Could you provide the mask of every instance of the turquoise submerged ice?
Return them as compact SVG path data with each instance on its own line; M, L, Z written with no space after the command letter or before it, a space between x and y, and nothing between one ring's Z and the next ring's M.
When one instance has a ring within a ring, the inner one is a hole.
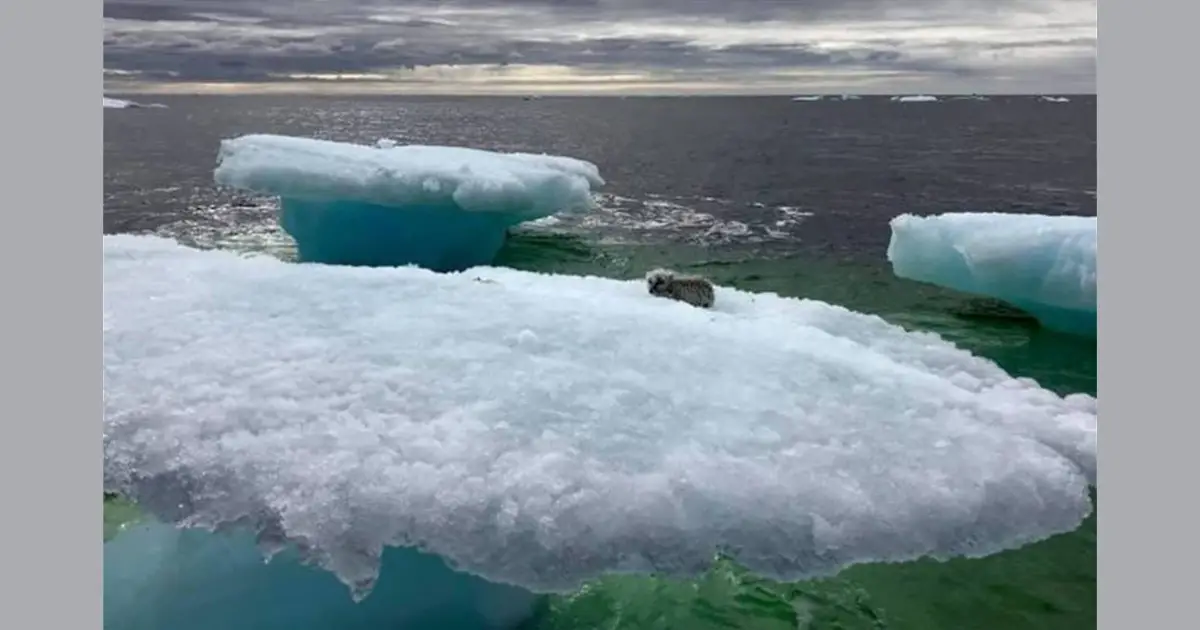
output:
M718 288L715 309L705 310L649 296L643 282L537 274L490 267L443 275L412 267L378 268L288 264L274 259L191 249L153 237L104 236L105 488L126 494L165 521L206 528L231 523L263 534L270 547L285 541L352 589L309 591L295 561L271 579L213 568L220 543L201 537L189 548L110 543L106 564L153 569L156 553L191 576L152 580L158 599L202 597L204 580L220 582L229 606L252 606L254 598L305 599L333 610L376 585L402 610L410 601L396 586L427 570L434 582L445 574L381 552L386 548L416 547L473 576L535 592L562 591L610 571L696 574L722 549L754 572L786 580L821 575L861 561L987 554L1074 529L1091 510L1088 490L1096 471L1097 400L1085 395L1061 397L929 334L909 333L880 319L823 303ZM159 627L198 627L204 607L193 606ZM246 541L229 545L228 561L250 566L257 555ZM132 600L133 577L107 583L108 598ZM495 595L479 586L478 597L491 602Z
M499 153L467 148L428 146L397 146L382 142L376 147L301 138L267 135L250 135L222 141L214 178L222 185L280 197L280 224L296 241L301 262L373 266L396 266L413 264L437 271L461 270L474 265L490 264L502 246L509 227L558 213L592 209L591 187L604 184L597 168L591 163L567 157L516 153Z
M897 276L1005 301L1030 313L1046 327L1072 333L1094 335L1096 331L1096 263L1097 223L1096 217L1053 216L989 213L952 213L926 217L902 215L891 220L892 233L887 255Z
M534 595L519 588L494 584L478 578L451 571L440 558L409 549L391 548L384 553L381 564L386 568L370 597L356 603L334 575L318 567L303 565L294 550L283 551L264 564L254 536L245 531L221 535L152 522L133 526L105 545L104 580L104 627L109 630L371 630L398 628L442 630L503 630L529 617L536 600Z

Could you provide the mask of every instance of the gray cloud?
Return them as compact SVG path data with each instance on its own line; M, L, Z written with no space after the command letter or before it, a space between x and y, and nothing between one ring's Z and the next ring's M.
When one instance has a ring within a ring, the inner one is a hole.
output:
M582 77L616 76L613 81L700 82L718 80L753 89L771 82L804 86L870 81L925 87L970 87L970 91L1005 91L1005 85L1046 83L1045 91L1094 90L1096 25L1095 0L460 0L452 2L425 0L122 0L105 2L105 60L110 77L147 82L272 82L321 75L338 75L404 83L430 80L433 71L448 86L485 77L492 82L521 73L536 84L537 68L564 68ZM542 82L572 82L560 70Z

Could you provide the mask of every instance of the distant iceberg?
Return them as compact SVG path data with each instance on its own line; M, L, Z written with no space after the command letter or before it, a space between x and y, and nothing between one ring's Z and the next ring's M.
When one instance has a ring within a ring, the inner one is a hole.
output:
M904 96L893 96L890 100L903 103L911 103L934 102L938 101L937 97L930 95L906 95Z
M1060 103L1066 103L1071 101L1068 97L1059 97L1043 95L1038 98L1043 102Z
M861 96L853 94L843 94L839 96L840 100L846 101L849 100L860 100Z
M859 562L988 554L1075 529L1092 510L1088 492L1096 471L1096 399L1087 395L1059 396L937 338L828 304L718 288L716 308L704 310L649 296L644 283L483 268L442 275L414 267L376 268L289 264L269 257L190 249L165 239L141 236L104 236L104 484L162 519L195 527L241 526L258 533L268 550L296 540L297 551L364 595L376 585L384 548L415 547L445 559L458 571L532 592L567 591L608 572L696 575L722 550L760 575L788 580L825 575ZM107 548L107 563L156 572L147 544ZM156 598L203 597L193 586L213 576L155 580ZM319 596L291 578L247 584L244 593L295 587L296 601ZM106 578L106 599L135 598L136 578ZM248 563L256 556L250 543L234 541L224 562ZM156 627L200 627L201 621L181 613ZM226 543L195 537L193 554L204 555ZM388 590L402 608L417 599ZM217 571L193 556L194 572ZM136 562L115 554L143 554Z
M133 101L103 97L103 107L107 109L148 108L166 108L166 105L154 103L152 104L144 104Z
M953 213L927 217L901 215L891 221L892 233L887 255L897 276L1005 301L1033 315L1047 328L1084 335L1096 335L1097 282L1096 237L1097 219L1093 217L1028 215L991 213Z
M301 262L372 266L416 265L438 271L452 271L492 262L502 246L509 227L562 212L585 211L595 207L590 188L604 183L595 164L567 157L518 153L498 153L475 149L431 146L398 146L388 140L376 147L271 135L250 135L222 142L214 176L218 184L281 197L280 223L296 241Z
M797 102L808 102L819 101L823 99L823 95L806 95L804 96L797 96L792 98L792 101Z

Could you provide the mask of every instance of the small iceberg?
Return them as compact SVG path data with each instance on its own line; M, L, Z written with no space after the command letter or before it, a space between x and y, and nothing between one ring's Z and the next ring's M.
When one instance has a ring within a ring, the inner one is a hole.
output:
M118 99L107 97L103 97L103 107L107 109L151 108L165 108L168 106L161 104L144 104L129 100Z
M972 94L968 95L961 95L952 97L950 100L961 100L984 101L989 101L990 99L985 96L977 94Z
M843 101L854 100L860 100L861 96L853 94L843 94L839 96L839 99Z
M937 97L930 95L906 95L904 96L894 96L889 100L902 103L915 103L934 102L939 101Z
M217 184L280 197L279 223L296 241L300 262L369 266L415 265L438 271L453 271L491 263L505 242L508 228L559 213L593 210L592 188L604 183L595 164L567 157L518 153L500 153L468 148L411 145L401 146L387 140L374 147L319 140L268 135L250 135L222 141L214 176Z
M333 606L328 586L299 566L306 560L342 580L345 602L384 588L403 616L420 603L425 584L475 584L467 603L432 596L484 619L518 614L493 602L529 603L504 588L534 593L571 591L589 579L620 572L697 575L721 552L759 575L788 581L819 576L862 562L986 555L1075 529L1092 510L1089 491L1096 474L1096 398L1084 395L1060 396L938 338L826 303L718 288L712 311L651 297L644 282L550 275L487 267L443 275L415 267L379 268L291 264L270 257L191 249L157 236L104 236L104 484L166 523L211 530L180 534L159 527L123 533L106 546L106 601L156 608L155 628L239 628L201 585L216 583L250 607L257 597ZM237 571L280 549L288 555L278 570ZM303 607L294 624L246 625L263 630L315 623ZM360 627L330 612L325 627Z
M1039 97L1039 100L1043 102L1058 103L1066 103L1071 101L1068 97L1060 97L1044 95Z
M925 217L903 214L891 220L891 236L887 256L897 276L1004 301L1034 316L1046 328L1082 335L1096 335L1096 292L1097 282L1096 235L1097 221L1095 217L1053 216L990 213L954 213Z
M790 99L794 102L811 102L820 101L824 98L822 95L807 95L803 96L797 96Z

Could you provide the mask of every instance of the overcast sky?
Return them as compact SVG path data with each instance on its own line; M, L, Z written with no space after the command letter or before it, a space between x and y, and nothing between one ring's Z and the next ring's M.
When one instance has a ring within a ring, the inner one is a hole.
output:
M417 93L896 93L900 92L985 93L1095 93L1097 0L447 0L105 0L105 87L111 91L239 91L304 90Z

